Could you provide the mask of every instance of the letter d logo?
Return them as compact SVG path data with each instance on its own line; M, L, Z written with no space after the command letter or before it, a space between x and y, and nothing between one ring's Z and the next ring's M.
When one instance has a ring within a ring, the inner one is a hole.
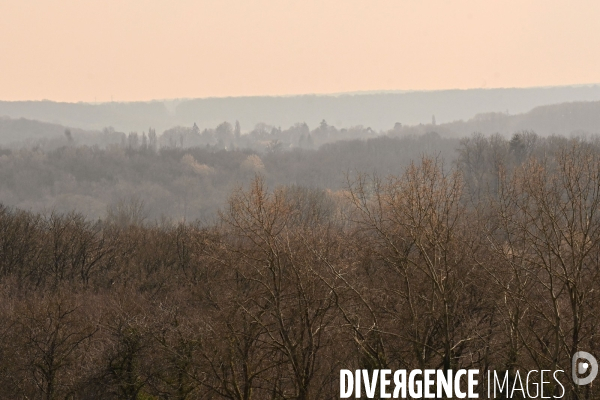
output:
M596 377L598 373L598 364L596 359L588 352L581 351L574 354L572 360L572 377L575 384L580 385L586 385L592 382ZM585 374L588 370L590 371L588 376L583 378L578 377L579 374Z

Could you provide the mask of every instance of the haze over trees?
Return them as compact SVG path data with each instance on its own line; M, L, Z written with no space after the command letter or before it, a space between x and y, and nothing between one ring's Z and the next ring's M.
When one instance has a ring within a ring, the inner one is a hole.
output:
M103 218L119 204L139 199L149 220L155 221L164 218L174 221L214 218L229 194L235 187L248 183L256 173L262 174L269 185L296 185L337 191L342 189L346 174L358 173L399 174L408 163L423 154L442 157L449 164L455 161L460 140L476 131L486 136L500 135L497 140L507 141L516 132L538 132L581 136L597 134L600 123L600 102L581 102L539 107L525 114L511 115L498 113L480 114L469 120L442 124L407 125L397 122L386 132L359 125L348 128L339 128L323 119L312 127L305 123L296 123L286 128L258 122L250 131L243 132L240 121L218 123L212 128L201 129L197 124L172 127L161 133L154 128L148 128L141 132L120 132L110 126L97 132L22 119L0 119L0 164L0 203L36 212L52 211L65 212L76 210L93 219Z
M157 139L163 147L157 148L155 136L131 134L123 138L123 143L111 145L105 148L70 145L66 136L60 139L63 146L48 150L34 147L0 150L0 202L26 210L68 212L76 209L92 219L104 218L107 211L121 203L136 199L142 201L148 218L153 221L165 217L174 221L213 218L234 188L247 183L257 174L262 174L270 185L298 185L337 191L343 187L345 174L361 171L378 172L382 174L399 173L410 160L422 153L438 153L452 159L459 141L454 139L443 139L435 134L397 138L383 136L366 140L341 141L324 145L317 149L311 143L320 142L319 137L335 133L318 129L312 132L300 126L294 140L306 144L286 151L278 140L271 138L268 132L260 133L257 149L234 149L247 137L236 140L235 133L222 128L223 137L217 130L208 146L181 148L180 143L192 142L194 137L201 139L204 135L193 136L193 130L174 130Z

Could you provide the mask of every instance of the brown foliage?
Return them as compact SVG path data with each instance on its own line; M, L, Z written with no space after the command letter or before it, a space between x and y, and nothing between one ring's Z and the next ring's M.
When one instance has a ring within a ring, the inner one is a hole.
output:
M334 194L297 187L267 188L263 178L257 177L249 188L234 190L216 225L143 225L140 219L119 218L111 222L92 223L76 214L42 216L1 208L0 218L0 398L70 399L326 399L339 397L339 369L417 368L507 370L513 376L520 369L568 369L571 355L579 349L598 353L596 315L600 309L598 291L600 264L600 151L576 141L560 143L555 152L540 157L534 146L522 164L510 164L510 152L492 159L493 173L474 176L464 169L446 167L441 160L426 158L406 169L403 175L384 178L360 176L348 182L346 191ZM570 387L569 398L593 398L595 390ZM466 153L474 166L480 158L473 147ZM482 151L497 155L482 143L477 142ZM487 179L495 184L472 188Z

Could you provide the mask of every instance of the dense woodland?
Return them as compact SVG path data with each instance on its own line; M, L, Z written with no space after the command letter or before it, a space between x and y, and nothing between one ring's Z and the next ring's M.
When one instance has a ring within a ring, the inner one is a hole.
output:
M245 186L232 189L216 220L209 222L147 220L141 198L124 201L101 219L90 219L78 213L34 213L4 206L0 212L0 399L338 399L340 369L474 368L509 372L512 380L520 370L570 369L571 355L580 349L600 355L598 336L600 305L600 142L595 138L540 137L524 131L511 137L475 135L458 143L453 162L437 151L405 164L401 170L352 170L338 190L272 184L297 156L300 166L321 162L339 163L350 145L367 154L370 147L383 162L388 159L382 147L392 153L415 142L386 138L327 147L307 153L259 155L264 168L248 168L251 177ZM130 166L132 182L142 174L169 176L165 167L143 172L155 164L177 168L232 170L258 154L231 150L226 156L182 149L155 151L67 147L46 153L33 150L3 152L2 163L19 161L3 179L19 180L19 171L34 180L40 172L71 171L75 187L80 173L101 183L108 171ZM566 374L564 382L569 400L599 398L596 386L574 387ZM211 156L225 165L218 169L203 158ZM91 165L87 171L75 161L79 156ZM31 190L46 184L41 179ZM560 394L554 386L545 391Z

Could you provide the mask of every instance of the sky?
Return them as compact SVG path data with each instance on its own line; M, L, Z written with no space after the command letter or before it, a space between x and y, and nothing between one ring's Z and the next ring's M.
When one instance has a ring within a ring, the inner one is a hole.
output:
M72 102L95 102L210 97L305 94L389 90L419 90L551 86L600 83L600 1L588 0L284 0L0 0L0 100L49 100Z

